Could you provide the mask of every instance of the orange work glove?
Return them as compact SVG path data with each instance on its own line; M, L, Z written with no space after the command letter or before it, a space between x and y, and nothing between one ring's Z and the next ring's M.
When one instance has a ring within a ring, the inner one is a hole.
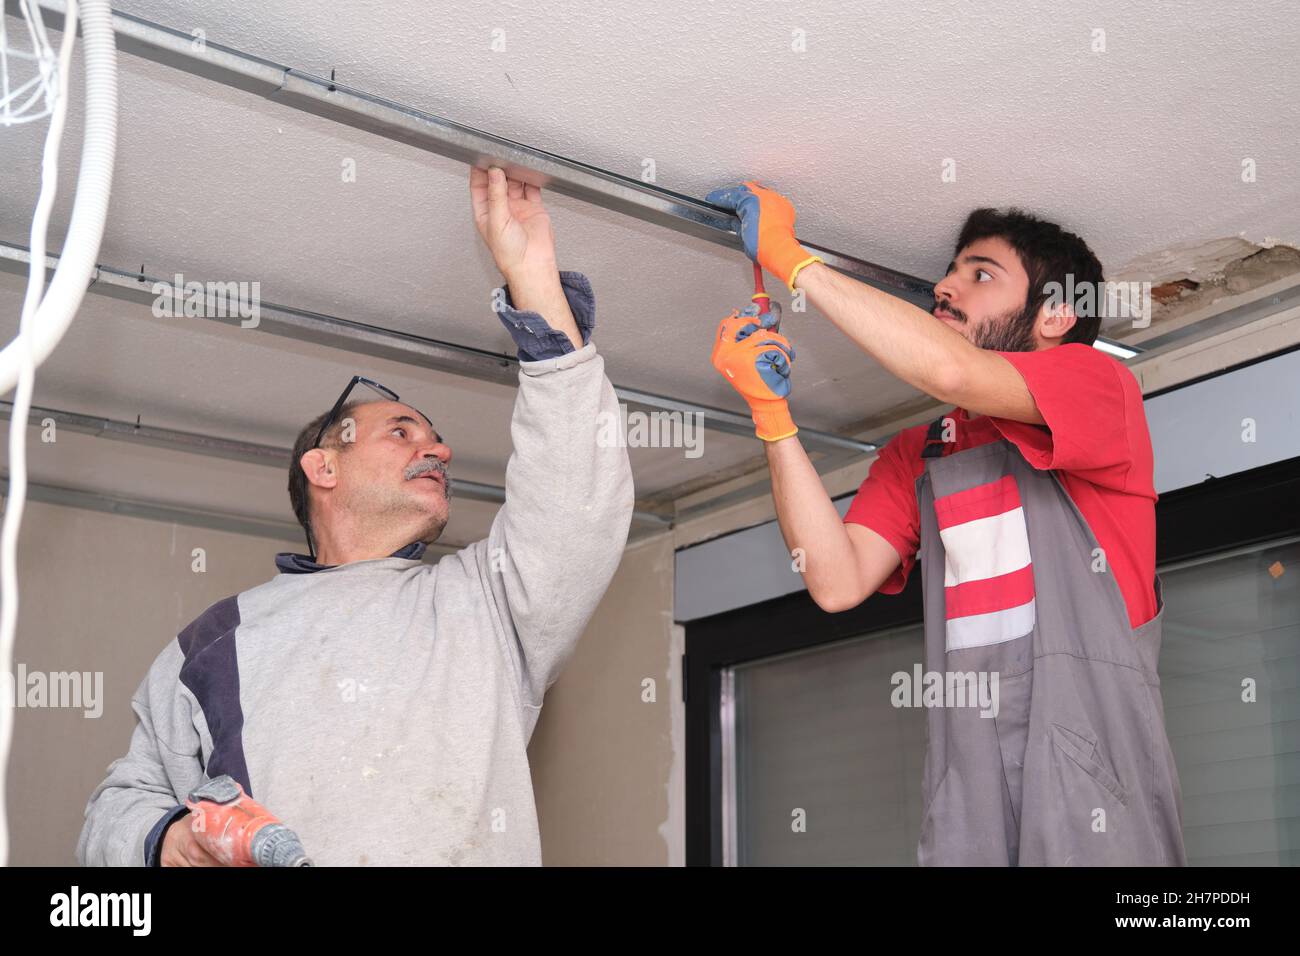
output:
M715 189L706 196L706 201L733 211L740 220L739 234L746 254L784 282L792 293L796 291L794 283L799 271L813 262L823 262L821 258L810 253L798 243L794 229L796 214L793 206L786 197L749 180L741 185Z
M790 374L796 352L790 341L775 331L776 319L767 326L758 318L758 305L751 305L742 310L733 312L721 322L714 340L711 362L749 405L758 437L766 441L774 441L794 435L798 430L791 417L786 400L791 389Z

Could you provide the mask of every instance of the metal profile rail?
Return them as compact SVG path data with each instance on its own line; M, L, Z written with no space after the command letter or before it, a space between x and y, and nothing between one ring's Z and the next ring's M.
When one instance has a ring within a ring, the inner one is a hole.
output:
M205 39L129 14L113 11L113 25L121 51L309 113L471 165L500 164L514 176L592 204L698 238L739 249L738 220L731 212L703 201L597 167L528 146ZM344 349L489 381L512 383L516 374L512 357L288 307L261 304L268 331L315 344ZM933 283L801 239L832 268L928 309L933 301ZM753 422L745 415L645 391L614 386L621 400L645 408L703 414L704 427L741 436L752 436ZM100 265L92 290L140 301L140 294L159 280ZM802 427L800 433L805 443L872 454L878 444ZM59 0L44 0L40 4L52 29L62 29L65 5ZM25 264L21 247L0 244L0 270ZM16 0L6 0L6 7L16 9Z
M513 141L205 39L201 41L189 33L115 10L112 17L119 50L181 71L270 99L283 105L471 165L499 165L518 178L592 204L688 235L740 249L736 217L729 211L682 194ZM885 291L928 308L932 301L932 282L802 240L804 246L824 259L827 265ZM40 5L51 28L62 30L64 4L58 0L45 0ZM16 8L16 0L6 0L7 7Z
M37 427L43 426L46 420L52 420L57 428L88 435L263 466L287 468L291 455L290 449L238 440L219 438L193 432L145 425L47 408L32 406L27 424ZM505 489L496 485L453 478L453 494L457 497L478 501L500 503L505 502ZM668 526L672 520L669 516L637 508L632 515L635 520L647 525ZM13 402L0 401L0 419L12 420Z
M270 333L313 344L504 385L517 383L518 363L515 357L378 327L336 317L261 301L255 331ZM754 426L749 415L616 385L614 393L631 407L701 415L703 428L752 438ZM174 302L186 297L171 281L100 265L87 291L146 306L155 302L160 286L171 290ZM826 432L800 428L804 443L870 454L878 448L875 444ZM0 241L0 270L27 276L30 250ZM238 315L228 315L212 300L199 318L237 326L242 321ZM57 266L57 257L47 255L46 268L49 273Z
M700 200L503 138L322 78L116 10L112 19L120 51L261 97L284 106L472 165L501 164L515 176L583 201L719 245L740 248L733 214ZM514 359L507 356L263 302L262 317L268 331L300 340L484 380L512 384L515 378ZM932 283L805 241L804 245L839 271L926 308L932 303ZM747 416L635 390L616 387L620 399L642 407L705 413L705 427L737 434L752 435L752 425ZM101 266L90 291L133 301L150 301L153 279ZM849 453L870 454L880 447L874 443L801 428L801 437L809 444L822 444L839 450L817 462L818 471L849 458ZM1199 337L1203 330L1188 328L1142 343L1142 347L1162 352L1187 344L1182 339ZM26 274L26 250L0 243L0 269ZM50 28L62 30L65 4L57 0L40 2ZM205 454L223 454L222 440L196 436L209 442ZM150 430L119 422L131 431L133 439L143 441ZM17 13L17 0L6 0L6 10ZM457 482L457 490L470 498L466 482ZM667 520L660 514L648 513L657 523Z
M235 534L259 536L276 540L291 541L302 537L302 528L295 523L266 520L253 516L201 509L190 506L180 507L155 501L46 484L28 480L27 485L27 500L112 514L193 526ZM0 473L0 497L7 497L9 492L9 477ZM441 539L430 548L453 550L460 546L442 544Z

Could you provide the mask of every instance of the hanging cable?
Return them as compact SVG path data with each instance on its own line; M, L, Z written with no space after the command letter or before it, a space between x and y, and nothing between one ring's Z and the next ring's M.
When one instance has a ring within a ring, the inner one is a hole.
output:
M48 292L45 288L46 236L58 183L58 161L69 96L72 50L77 30L78 0L67 1L56 74L48 76L55 91L42 161L41 185L31 228L29 281L23 303L19 333L0 355L0 395L17 384L9 433L9 488L0 540L0 674L9 676L14 694L0 694L0 865L8 865L9 841L6 794L17 687L12 660L19 603L16 548L26 496L26 425L31 403L35 371L62 338L84 296L103 234L116 144L116 51L108 0L85 0L82 21L87 99L83 153L73 213L63 253ZM35 3L23 4L24 17L40 21L39 9ZM31 29L43 36L43 23ZM6 60L5 93L9 91Z

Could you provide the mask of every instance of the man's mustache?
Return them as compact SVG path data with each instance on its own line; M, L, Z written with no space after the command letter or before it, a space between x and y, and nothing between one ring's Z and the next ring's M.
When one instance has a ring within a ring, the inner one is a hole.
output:
M441 460L425 458L405 469L404 476L406 480L412 480L430 473L436 473L442 478L446 496L451 497L452 482L445 465Z
M967 322L967 315L959 309L944 301L937 300L931 311L937 309L941 309L951 314L958 320L963 323Z

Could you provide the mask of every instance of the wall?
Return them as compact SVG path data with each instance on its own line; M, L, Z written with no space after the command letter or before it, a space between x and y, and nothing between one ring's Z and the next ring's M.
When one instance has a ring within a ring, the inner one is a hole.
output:
M544 861L549 865L664 865L684 861L684 828L678 823L684 799L680 766L674 766L674 719L681 725L680 630L675 637L672 619L673 554L670 535L662 534L627 550L619 571L568 666L547 697L529 750L541 825Z

